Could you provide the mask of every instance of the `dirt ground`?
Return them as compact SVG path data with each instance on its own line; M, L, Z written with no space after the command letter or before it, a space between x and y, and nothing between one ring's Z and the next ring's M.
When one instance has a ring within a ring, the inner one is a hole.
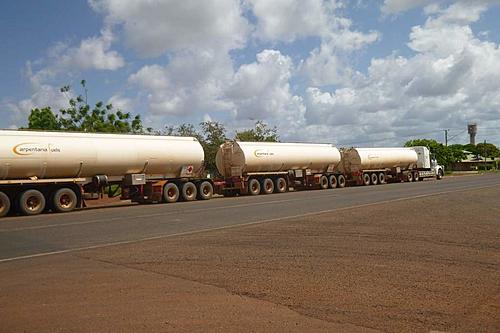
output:
M42 258L0 264L0 331L166 331L203 332L210 331L359 332L366 331L409 332L500 332L500 186L344 210L331 213L126 245Z

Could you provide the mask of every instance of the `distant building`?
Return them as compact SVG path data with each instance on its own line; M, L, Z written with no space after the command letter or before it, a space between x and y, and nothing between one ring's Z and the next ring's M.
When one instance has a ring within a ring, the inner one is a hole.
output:
M485 158L479 155L476 155L468 151L464 151L466 158L458 162L452 163L451 168L454 171L466 171L489 170L494 170L499 168L500 162L500 158Z

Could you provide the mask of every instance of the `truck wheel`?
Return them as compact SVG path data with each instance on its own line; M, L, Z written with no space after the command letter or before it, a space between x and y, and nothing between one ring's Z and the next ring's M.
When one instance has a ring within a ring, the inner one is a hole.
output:
M371 184L373 185L377 185L378 183L378 175L376 173L372 173L371 176Z
M287 183L285 179L281 177L280 177L276 179L275 184L275 192L279 193L283 193L287 191L288 188Z
M338 175L337 178L337 186L340 188L344 188L346 185L346 180L344 176L342 175Z
M439 180L443 178L443 173L442 169L438 169L437 177L436 175L437 180Z
M251 195L258 195L260 192L261 188L260 184L258 180L254 178L253 178L248 181L248 193Z
M56 212L69 212L75 209L77 205L77 197L74 191L69 188L59 188L54 194L52 200L53 207Z
M333 188L337 188L337 177L336 179L335 175L330 175L329 177L328 184L329 182L329 187L333 189Z
M412 182L413 180L413 175L410 171L407 175L407 180L408 182Z
M381 172L380 172L378 176L379 185L380 184L385 184L386 182L386 178L385 173Z
M327 189L329 186L328 178L324 175L322 175L319 180L320 189Z
M272 194L274 191L274 185L273 181L269 178L265 178L262 180L261 187L262 194Z
M182 197L184 201L191 201L196 200L197 194L197 190L195 185L191 182L187 182L182 185Z
M179 197L179 190L176 184L172 183L167 183L164 187L163 198L165 202L169 203L173 203L177 201Z
M212 184L208 181L203 181L199 186L198 194L198 198L202 200L208 200L212 198L213 194L213 188Z
M418 172L414 172L413 176L413 180L416 182L419 181L420 178L419 177Z
M0 217L2 217L8 214L10 210L11 203L9 198L5 193L1 192L0 193Z
M44 210L46 202L45 198L41 192L37 190L33 189L31 190L27 190L22 193L19 199L19 208L20 212L24 215L35 215L40 214Z
M369 174L368 173L364 173L363 176L363 184L367 186L368 185L370 185L371 178Z

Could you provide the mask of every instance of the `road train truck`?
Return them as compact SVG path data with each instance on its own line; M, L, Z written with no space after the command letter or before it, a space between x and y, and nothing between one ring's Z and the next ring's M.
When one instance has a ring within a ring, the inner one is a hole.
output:
M226 195L247 194L254 195L286 192L289 188L298 189L338 187L345 187L345 179L343 175L334 172L341 159L340 151L330 144L257 142L228 141L221 145L216 154L216 166L223 179L222 193Z
M0 130L0 217L13 210L24 215L34 215L46 210L58 212L67 212L84 205L84 193L100 193L106 187L121 188L121 198L141 203L174 202L180 199L188 201L197 199L210 199L213 192L213 181L201 177L204 165L204 152L200 143L194 137L183 137L107 134Z
M341 150L342 158L336 170L345 176L348 182L358 185L370 185L383 184L389 182L411 181L423 180L424 178L435 177L440 180L444 173L444 168L438 164L431 156L427 147L419 146L421 147L402 148L350 148Z

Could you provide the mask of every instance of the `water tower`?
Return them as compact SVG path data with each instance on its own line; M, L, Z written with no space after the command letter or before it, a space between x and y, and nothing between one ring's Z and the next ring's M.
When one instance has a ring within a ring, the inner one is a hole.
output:
M475 139L477 132L477 124L475 123L469 123L467 129L468 127L468 133L470 137L470 143L471 145L475 145Z

